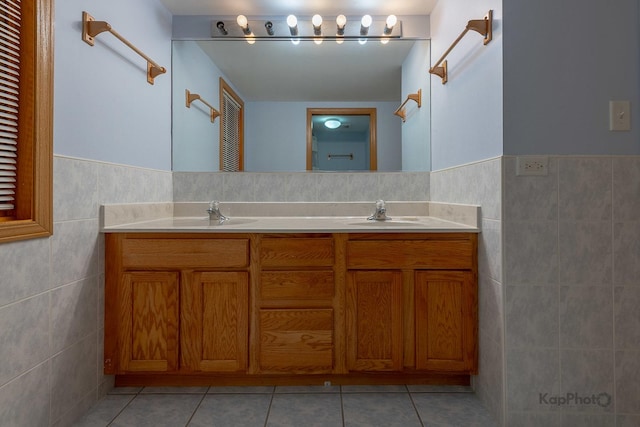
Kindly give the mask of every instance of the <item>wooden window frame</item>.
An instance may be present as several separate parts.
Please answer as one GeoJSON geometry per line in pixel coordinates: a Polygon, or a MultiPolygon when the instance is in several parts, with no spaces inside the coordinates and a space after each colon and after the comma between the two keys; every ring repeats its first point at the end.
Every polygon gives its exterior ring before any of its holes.
{"type": "Polygon", "coordinates": [[[16,205],[14,217],[0,217],[0,243],[34,238],[49,237],[53,231],[53,181],[52,177],[53,165],[53,2],[49,0],[32,0],[21,2],[22,11],[21,36],[21,51],[20,112],[19,125],[16,205]]]}

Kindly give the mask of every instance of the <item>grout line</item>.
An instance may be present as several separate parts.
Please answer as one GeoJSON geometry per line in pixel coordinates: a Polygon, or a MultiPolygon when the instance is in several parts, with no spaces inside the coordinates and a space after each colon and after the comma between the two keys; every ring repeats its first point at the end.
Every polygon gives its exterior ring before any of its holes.
{"type": "MultiPolygon", "coordinates": [[[[561,312],[562,308],[562,291],[560,258],[561,258],[561,217],[560,213],[561,209],[561,183],[562,165],[564,162],[559,158],[557,159],[556,184],[557,191],[556,198],[556,213],[555,217],[556,221],[556,269],[557,267],[555,280],[557,288],[557,314],[557,327],[558,339],[557,343],[558,353],[557,359],[558,365],[558,388],[557,392],[561,393],[563,389],[562,376],[562,353],[565,349],[563,345],[561,312]]],[[[557,419],[562,423],[562,411],[558,411],[557,419]]]]}
{"type": "Polygon", "coordinates": [[[210,387],[208,387],[206,391],[203,393],[201,398],[196,407],[187,421],[185,425],[185,427],[188,427],[190,423],[200,407],[205,398],[210,387]]]}
{"type": "Polygon", "coordinates": [[[409,398],[416,414],[421,425],[423,427],[425,426],[425,424],[421,417],[414,400],[413,397],[412,393],[408,388],[405,384],[405,386],[409,398]]]}
{"type": "Polygon", "coordinates": [[[274,387],[271,394],[271,398],[269,402],[269,406],[268,407],[266,417],[265,415],[264,427],[267,427],[268,422],[270,414],[273,401],[275,394],[276,386],[274,386],[274,387]]]}
{"type": "Polygon", "coordinates": [[[611,205],[611,277],[612,285],[611,293],[612,301],[612,326],[613,330],[612,345],[612,388],[611,392],[612,404],[612,411],[614,415],[614,426],[618,426],[617,407],[617,377],[616,372],[617,358],[616,309],[616,296],[615,298],[616,283],[615,230],[615,208],[614,204],[615,200],[615,194],[616,188],[614,184],[615,182],[615,177],[614,162],[612,158],[610,159],[611,173],[611,179],[610,183],[611,187],[610,199],[611,205]]]}
{"type": "Polygon", "coordinates": [[[343,392],[343,386],[341,385],[339,385],[340,404],[341,410],[342,427],[346,427],[346,424],[344,411],[343,392]]]}
{"type": "MultiPolygon", "coordinates": [[[[113,425],[113,424],[117,419],[125,410],[126,408],[130,406],[133,401],[138,397],[143,388],[141,388],[136,394],[130,395],[126,395],[128,396],[132,396],[129,400],[128,402],[109,422],[106,427],[113,425]]],[[[106,396],[102,398],[103,400],[106,396]]]]}

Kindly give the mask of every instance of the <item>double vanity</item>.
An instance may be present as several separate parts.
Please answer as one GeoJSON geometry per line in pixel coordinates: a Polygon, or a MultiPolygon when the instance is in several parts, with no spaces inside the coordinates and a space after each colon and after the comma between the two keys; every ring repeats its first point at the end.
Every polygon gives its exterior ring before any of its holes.
{"type": "Polygon", "coordinates": [[[101,229],[105,235],[105,324],[104,373],[116,375],[116,386],[145,385],[370,384],[469,384],[470,375],[477,373],[477,257],[478,207],[424,202],[387,202],[385,221],[367,220],[375,208],[373,203],[220,203],[220,211],[227,219],[221,222],[216,214],[210,221],[206,203],[103,205],[101,229]]]}

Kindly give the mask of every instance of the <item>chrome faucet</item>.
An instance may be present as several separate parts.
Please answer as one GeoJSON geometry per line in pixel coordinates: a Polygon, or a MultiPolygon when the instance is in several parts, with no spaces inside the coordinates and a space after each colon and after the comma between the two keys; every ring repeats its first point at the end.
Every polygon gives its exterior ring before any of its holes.
{"type": "Polygon", "coordinates": [[[384,200],[377,200],[376,202],[376,206],[375,211],[372,215],[367,218],[367,220],[383,221],[387,220],[391,220],[391,218],[386,216],[386,208],[384,200]]]}
{"type": "Polygon", "coordinates": [[[220,212],[219,207],[219,202],[217,201],[211,201],[207,210],[209,217],[209,221],[218,221],[218,224],[221,224],[225,221],[229,219],[229,218],[225,216],[220,212]]]}

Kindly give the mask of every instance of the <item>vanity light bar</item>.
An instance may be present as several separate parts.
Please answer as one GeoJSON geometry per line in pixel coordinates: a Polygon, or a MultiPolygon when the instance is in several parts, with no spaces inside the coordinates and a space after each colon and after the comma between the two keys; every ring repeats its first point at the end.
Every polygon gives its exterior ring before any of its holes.
{"type": "Polygon", "coordinates": [[[293,38],[300,39],[316,39],[320,37],[328,39],[359,39],[366,38],[375,39],[402,38],[402,23],[396,17],[391,27],[387,17],[381,19],[371,18],[371,22],[367,29],[366,34],[363,34],[362,17],[345,17],[341,14],[338,18],[324,17],[320,23],[317,17],[314,25],[311,18],[284,17],[275,19],[264,20],[247,18],[242,15],[239,23],[236,18],[226,17],[212,20],[211,29],[211,38],[216,39],[239,39],[243,40],[249,37],[257,39],[280,39],[289,40],[293,38]],[[288,25],[288,21],[294,24],[294,28],[288,25]]]}

